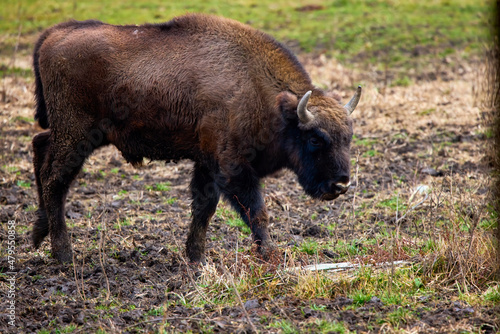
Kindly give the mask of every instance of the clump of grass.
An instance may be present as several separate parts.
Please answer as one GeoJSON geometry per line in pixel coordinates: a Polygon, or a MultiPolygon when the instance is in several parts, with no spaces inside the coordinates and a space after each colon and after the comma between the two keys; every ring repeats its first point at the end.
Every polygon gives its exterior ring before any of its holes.
{"type": "Polygon", "coordinates": [[[355,291],[351,296],[354,305],[361,306],[365,304],[372,299],[372,295],[362,290],[357,290],[359,291],[355,291]]]}
{"type": "Polygon", "coordinates": [[[310,325],[310,326],[315,333],[337,333],[341,334],[349,332],[346,326],[343,322],[324,320],[326,319],[316,319],[314,323],[310,325]]]}
{"type": "Polygon", "coordinates": [[[493,277],[493,265],[496,259],[495,248],[495,242],[492,236],[479,231],[475,233],[467,239],[457,235],[461,230],[449,230],[439,236],[436,243],[436,249],[433,253],[428,254],[424,261],[423,270],[425,277],[430,280],[437,276],[441,276],[443,284],[448,285],[457,282],[466,286],[482,285],[493,277]]]}
{"type": "Polygon", "coordinates": [[[309,239],[305,239],[301,244],[299,248],[300,251],[304,253],[309,255],[313,255],[317,254],[320,247],[320,246],[317,241],[309,239]]]}
{"type": "Polygon", "coordinates": [[[167,182],[169,181],[165,182],[156,183],[153,185],[146,185],[146,190],[151,191],[156,191],[165,192],[170,191],[171,187],[171,182],[167,182]]]}
{"type": "Polygon", "coordinates": [[[30,188],[31,186],[31,182],[29,181],[22,180],[18,180],[17,182],[16,180],[16,185],[23,188],[30,188]]]}
{"type": "Polygon", "coordinates": [[[280,320],[272,323],[268,326],[271,328],[279,329],[281,333],[288,334],[292,334],[299,333],[299,331],[298,330],[290,320],[280,320]]]}
{"type": "Polygon", "coordinates": [[[226,223],[228,225],[236,228],[244,234],[246,235],[250,235],[251,234],[251,230],[235,211],[231,210],[228,209],[224,207],[221,207],[216,209],[216,216],[226,223]]]}
{"type": "Polygon", "coordinates": [[[500,305],[500,284],[498,284],[488,288],[482,295],[483,300],[487,303],[495,305],[500,305]]]}
{"type": "Polygon", "coordinates": [[[409,323],[414,317],[412,313],[412,311],[407,308],[399,306],[397,309],[391,312],[386,315],[386,319],[382,320],[382,322],[386,322],[387,321],[393,326],[397,328],[401,325],[409,323]]]}

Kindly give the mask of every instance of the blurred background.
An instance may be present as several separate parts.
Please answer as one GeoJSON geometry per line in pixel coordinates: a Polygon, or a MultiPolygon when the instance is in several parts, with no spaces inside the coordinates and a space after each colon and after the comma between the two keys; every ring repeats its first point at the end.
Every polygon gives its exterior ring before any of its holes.
{"type": "Polygon", "coordinates": [[[150,0],[125,1],[101,0],[58,1],[51,0],[3,0],[0,12],[0,67],[2,75],[13,72],[22,72],[27,70],[22,62],[12,65],[14,55],[30,55],[36,37],[44,29],[54,24],[71,19],[81,20],[95,19],[114,24],[141,24],[147,22],[163,22],[188,12],[201,12],[224,16],[243,22],[269,33],[297,53],[322,54],[333,57],[346,66],[364,66],[373,70],[396,73],[390,80],[394,85],[407,85],[441,63],[449,65],[458,58],[467,59],[479,56],[483,51],[490,38],[487,26],[492,8],[492,2],[484,0],[372,0],[358,1],[338,0],[326,1],[304,0],[239,0],[231,1],[197,0],[176,1],[150,0]]]}

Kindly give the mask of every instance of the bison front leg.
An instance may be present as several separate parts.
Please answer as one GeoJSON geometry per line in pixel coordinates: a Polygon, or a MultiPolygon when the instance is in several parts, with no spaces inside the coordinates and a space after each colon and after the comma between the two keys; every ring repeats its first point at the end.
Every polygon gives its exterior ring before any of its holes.
{"type": "Polygon", "coordinates": [[[211,218],[215,212],[220,196],[219,189],[214,180],[212,172],[204,166],[197,164],[196,163],[191,184],[192,200],[192,214],[193,218],[189,230],[186,246],[186,254],[192,263],[199,263],[204,261],[205,246],[207,229],[211,218]]]}
{"type": "Polygon", "coordinates": [[[251,228],[253,239],[258,248],[260,254],[264,260],[269,260],[274,253],[276,248],[270,237],[268,229],[268,217],[267,212],[262,195],[259,189],[259,179],[248,173],[243,172],[237,176],[232,178],[230,184],[224,189],[224,193],[235,210],[237,210],[244,221],[251,228]]]}

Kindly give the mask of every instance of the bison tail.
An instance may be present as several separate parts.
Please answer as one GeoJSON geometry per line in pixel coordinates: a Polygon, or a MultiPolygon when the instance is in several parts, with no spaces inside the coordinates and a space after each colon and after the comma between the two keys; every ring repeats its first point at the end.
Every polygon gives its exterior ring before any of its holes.
{"type": "Polygon", "coordinates": [[[49,128],[49,123],[46,103],[44,98],[42,81],[41,79],[39,65],[39,52],[40,48],[45,40],[49,34],[49,31],[46,31],[38,40],[35,46],[33,58],[33,66],[35,78],[35,91],[36,109],[34,118],[38,121],[39,125],[44,129],[49,128]]]}

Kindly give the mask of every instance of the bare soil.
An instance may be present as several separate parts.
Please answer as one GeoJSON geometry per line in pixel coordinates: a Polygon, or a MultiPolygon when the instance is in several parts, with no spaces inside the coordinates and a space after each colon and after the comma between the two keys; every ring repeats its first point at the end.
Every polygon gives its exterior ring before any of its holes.
{"type": "MultiPolygon", "coordinates": [[[[175,163],[147,162],[138,170],[127,164],[115,148],[109,147],[99,150],[90,159],[72,187],[66,205],[66,219],[70,229],[75,257],[74,265],[61,265],[51,258],[48,242],[35,252],[30,243],[31,226],[34,220],[37,201],[32,165],[31,138],[41,130],[33,121],[32,79],[6,77],[2,80],[6,100],[0,103],[0,211],[2,250],[0,272],[6,272],[9,266],[3,244],[7,239],[7,222],[14,219],[16,226],[16,328],[8,325],[3,302],[0,320],[0,332],[70,332],[94,332],[101,330],[112,333],[156,332],[160,329],[177,332],[251,332],[248,316],[258,331],[278,333],[281,329],[269,326],[279,320],[291,322],[300,332],[319,332],[318,319],[344,321],[349,331],[372,332],[399,330],[426,333],[471,331],[493,333],[499,330],[500,308],[466,304],[455,290],[422,297],[407,319],[392,326],[387,316],[403,305],[386,305],[376,296],[363,305],[357,305],[349,296],[332,293],[331,298],[304,299],[288,294],[269,297],[262,293],[254,295],[251,291],[241,295],[248,317],[237,301],[230,306],[207,303],[200,307],[189,303],[190,298],[197,294],[196,277],[184,263],[183,249],[190,218],[189,180],[193,164],[187,160],[175,163]]],[[[359,249],[364,242],[381,234],[381,222],[390,232],[396,228],[395,220],[404,213],[403,208],[416,187],[422,184],[447,192],[457,189],[464,203],[483,208],[488,200],[488,159],[485,154],[488,136],[485,126],[485,116],[472,89],[478,89],[481,71],[477,65],[464,63],[452,70],[441,69],[433,78],[427,76],[408,87],[390,87],[373,78],[381,77],[375,73],[358,73],[344,68],[332,60],[319,57],[303,59],[315,82],[322,87],[329,87],[346,100],[359,82],[364,85],[364,93],[355,115],[355,137],[352,148],[354,185],[346,195],[332,202],[322,202],[306,197],[292,172],[283,171],[262,181],[271,223],[271,235],[283,252],[300,248],[306,242],[315,242],[319,247],[314,255],[301,252],[296,262],[303,264],[351,260],[355,258],[336,253],[334,245],[355,240],[359,249]],[[396,210],[380,205],[395,198],[399,201],[396,210]]],[[[207,255],[212,264],[236,262],[235,255],[254,256],[250,236],[239,227],[228,224],[224,211],[230,207],[220,202],[221,213],[213,217],[208,234],[207,255]]],[[[432,203],[427,202],[417,209],[426,220],[417,226],[416,214],[410,215],[399,225],[401,237],[413,240],[442,232],[434,223],[444,219],[439,209],[431,215],[432,203]]],[[[7,275],[0,275],[2,291],[8,287],[7,275]]],[[[403,254],[396,259],[419,261],[403,254]]]]}

